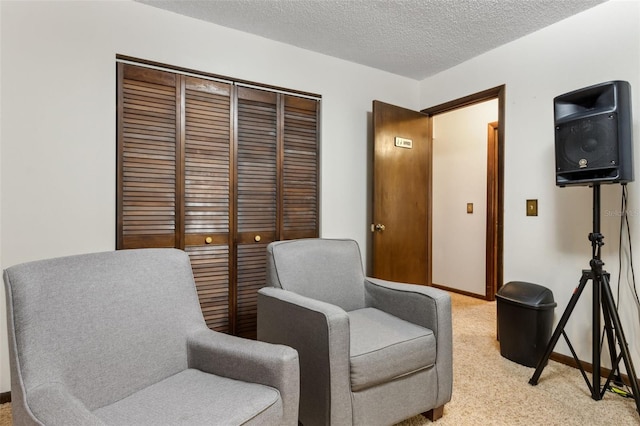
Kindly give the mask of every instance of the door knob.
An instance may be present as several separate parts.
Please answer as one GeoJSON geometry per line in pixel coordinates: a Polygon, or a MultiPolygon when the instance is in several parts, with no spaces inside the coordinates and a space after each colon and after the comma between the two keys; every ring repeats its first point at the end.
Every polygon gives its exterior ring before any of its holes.
{"type": "Polygon", "coordinates": [[[374,228],[374,232],[375,231],[381,232],[385,230],[386,228],[384,224],[377,224],[372,228],[374,228]]]}
{"type": "Polygon", "coordinates": [[[213,241],[212,237],[209,236],[205,238],[205,243],[207,244],[211,244],[213,241]]]}
{"type": "Polygon", "coordinates": [[[254,238],[255,243],[256,242],[260,242],[261,241],[261,237],[260,235],[256,235],[254,238]]]}

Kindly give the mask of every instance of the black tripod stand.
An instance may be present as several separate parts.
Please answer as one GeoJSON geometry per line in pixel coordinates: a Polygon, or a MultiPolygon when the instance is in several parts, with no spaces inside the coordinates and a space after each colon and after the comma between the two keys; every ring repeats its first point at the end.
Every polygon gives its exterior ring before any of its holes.
{"type": "Polygon", "coordinates": [[[603,236],[600,232],[600,184],[593,184],[593,231],[589,236],[592,246],[592,258],[590,262],[590,269],[583,270],[579,285],[572,296],[547,346],[545,353],[538,363],[535,371],[529,383],[536,386],[540,376],[560,336],[564,337],[579,368],[591,392],[592,399],[600,401],[613,379],[620,380],[620,361],[623,360],[631,386],[638,413],[640,414],[640,390],[618,313],[609,284],[609,274],[601,268],[605,265],[600,259],[601,246],[604,245],[603,236]],[[592,327],[592,358],[593,376],[590,382],[577,355],[564,331],[565,326],[586,284],[590,279],[593,283],[592,327]],[[607,340],[612,367],[611,371],[603,387],[601,389],[601,341],[600,337],[601,327],[600,315],[601,309],[604,322],[604,329],[607,340]],[[617,353],[616,338],[621,352],[617,353]]]}

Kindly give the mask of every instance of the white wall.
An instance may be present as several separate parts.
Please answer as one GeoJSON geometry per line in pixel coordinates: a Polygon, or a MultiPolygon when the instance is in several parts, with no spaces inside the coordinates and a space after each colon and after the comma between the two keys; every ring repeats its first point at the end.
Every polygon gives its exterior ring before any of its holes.
{"type": "MultiPolygon", "coordinates": [[[[4,392],[10,390],[10,382],[8,377],[8,350],[7,345],[8,337],[8,333],[6,325],[6,309],[5,294],[3,290],[0,293],[0,392],[4,392]]],[[[0,239],[2,234],[2,198],[1,194],[2,182],[2,145],[0,142],[0,239]]],[[[2,56],[0,53],[0,99],[2,99],[2,56]]],[[[0,22],[2,22],[3,9],[0,5],[0,22]]],[[[0,118],[0,141],[1,143],[2,125],[2,121],[0,118]]],[[[2,44],[2,33],[0,30],[0,52],[2,44]]],[[[2,104],[0,101],[0,117],[2,117],[2,104]]],[[[2,257],[2,246],[0,243],[0,260],[2,257]]]]}
{"type": "Polygon", "coordinates": [[[486,292],[486,228],[487,200],[487,155],[488,123],[498,121],[498,101],[495,99],[434,116],[433,121],[432,216],[432,279],[434,283],[450,288],[484,296],[486,292]],[[473,203],[473,214],[467,214],[467,203],[473,203]]]}
{"type": "MultiPolygon", "coordinates": [[[[122,54],[322,95],[322,179],[321,232],[324,237],[353,237],[366,249],[367,227],[368,126],[373,98],[417,110],[506,83],[505,279],[528,279],[551,287],[562,311],[591,253],[585,237],[590,230],[590,192],[585,188],[557,189],[554,184],[553,161],[552,97],[570,90],[613,79],[629,80],[634,90],[635,118],[640,104],[640,11],[637,2],[609,2],[477,58],[421,83],[184,17],[133,2],[0,2],[1,73],[0,164],[0,267],[41,258],[115,248],[115,54],[122,54]],[[526,198],[539,198],[539,216],[535,222],[523,216],[526,198]]],[[[568,330],[584,359],[590,359],[589,322],[584,300],[568,330]]],[[[623,304],[625,327],[638,366],[640,331],[628,303],[623,304]]],[[[10,390],[6,335],[0,334],[0,393],[10,390]]],[[[607,270],[614,272],[615,224],[614,218],[605,218],[607,270]]],[[[619,186],[604,189],[603,207],[616,210],[619,186]]],[[[635,183],[629,185],[633,211],[640,212],[640,191],[635,183]]],[[[4,293],[0,291],[0,330],[6,328],[4,293]]],[[[637,140],[640,131],[636,117],[633,126],[637,140]]],[[[639,224],[637,215],[631,218],[635,230],[639,224]]],[[[640,243],[637,232],[633,238],[636,248],[640,243]]]]}
{"type": "MultiPolygon", "coordinates": [[[[94,251],[110,250],[115,248],[115,84],[115,55],[122,54],[203,71],[322,95],[321,160],[321,236],[354,238],[366,249],[367,227],[368,123],[372,100],[376,99],[414,109],[419,107],[416,81],[203,22],[133,2],[3,2],[1,6],[1,111],[0,264],[2,268],[30,260],[94,251]]],[[[10,390],[6,334],[0,334],[0,393],[10,390]]],[[[6,330],[5,294],[0,291],[0,330],[6,330]]]]}
{"type": "MultiPolygon", "coordinates": [[[[614,1],[603,4],[499,48],[421,82],[421,107],[427,107],[501,85],[506,84],[505,138],[504,281],[519,280],[535,282],[551,288],[557,301],[556,322],[564,310],[581,276],[582,269],[590,267],[591,247],[587,237],[592,230],[592,190],[586,187],[560,188],[555,186],[554,151],[553,97],[567,92],[610,80],[627,80],[632,85],[633,127],[636,144],[635,155],[636,177],[640,178],[640,149],[637,145],[640,134],[640,3],[636,1],[614,1]],[[538,217],[525,217],[525,203],[528,198],[538,199],[538,217]]],[[[602,231],[606,238],[603,253],[606,268],[612,275],[612,287],[615,294],[618,264],[616,252],[619,220],[615,215],[605,216],[604,211],[619,211],[621,185],[602,186],[602,231]]],[[[587,286],[565,329],[582,360],[591,361],[591,285],[587,286]]],[[[625,284],[621,290],[621,304],[619,310],[636,369],[640,368],[640,327],[637,310],[625,284]]],[[[635,265],[640,265],[640,232],[640,185],[636,182],[629,184],[632,238],[635,249],[635,265]]],[[[555,351],[571,356],[562,338],[555,351]]]]}

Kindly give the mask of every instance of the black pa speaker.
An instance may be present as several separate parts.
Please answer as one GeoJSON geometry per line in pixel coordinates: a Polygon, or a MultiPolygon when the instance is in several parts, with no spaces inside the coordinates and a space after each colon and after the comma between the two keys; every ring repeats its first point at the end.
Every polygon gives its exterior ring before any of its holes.
{"type": "Polygon", "coordinates": [[[629,83],[625,81],[611,81],[570,92],[554,98],[556,173],[556,185],[563,187],[569,185],[588,185],[596,183],[625,183],[633,181],[632,119],[631,114],[631,91],[629,83]]]}

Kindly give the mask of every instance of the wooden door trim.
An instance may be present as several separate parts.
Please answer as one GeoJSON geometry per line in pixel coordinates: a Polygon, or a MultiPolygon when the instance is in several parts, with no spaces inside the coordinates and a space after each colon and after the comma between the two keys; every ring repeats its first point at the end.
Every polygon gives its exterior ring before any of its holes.
{"type": "Polygon", "coordinates": [[[487,125],[487,200],[486,235],[486,287],[485,294],[488,300],[494,300],[497,285],[498,265],[498,241],[497,218],[499,217],[498,192],[498,176],[497,169],[500,156],[499,147],[498,126],[499,122],[492,122],[487,125]]]}
{"type": "Polygon", "coordinates": [[[428,126],[427,133],[427,142],[428,146],[427,157],[427,199],[426,208],[427,216],[426,220],[427,238],[427,262],[426,269],[427,277],[426,286],[432,286],[432,262],[433,252],[432,248],[433,234],[432,230],[433,202],[433,190],[432,192],[433,184],[433,118],[429,117],[427,121],[428,126]]]}
{"type": "Polygon", "coordinates": [[[116,54],[116,61],[119,63],[129,63],[137,66],[163,70],[179,74],[193,75],[227,83],[267,90],[273,92],[289,94],[300,97],[304,97],[314,99],[321,99],[322,95],[314,93],[303,91],[241,79],[194,69],[172,65],[155,61],[143,59],[121,54],[116,54]]]}
{"type": "MultiPolygon", "coordinates": [[[[421,110],[421,112],[429,116],[429,127],[430,142],[433,138],[433,116],[493,99],[498,99],[498,123],[497,127],[498,143],[498,149],[496,185],[495,193],[497,200],[497,205],[493,212],[496,216],[494,221],[496,234],[495,246],[490,252],[495,255],[495,282],[488,284],[485,296],[485,300],[494,300],[497,292],[503,283],[503,262],[504,204],[504,155],[505,133],[505,98],[506,86],[502,85],[421,110]]],[[[428,234],[432,235],[432,215],[430,214],[428,220],[428,234]]],[[[428,257],[428,270],[432,271],[432,258],[428,257]]],[[[432,193],[432,181],[430,180],[428,189],[430,198],[432,193]]],[[[432,156],[428,162],[430,171],[433,167],[432,156]]],[[[431,241],[429,239],[429,252],[432,252],[431,241]]],[[[430,278],[429,285],[433,285],[430,278]]]]}
{"type": "MultiPolygon", "coordinates": [[[[466,107],[489,100],[497,98],[499,99],[499,110],[502,105],[501,98],[503,102],[504,98],[505,85],[501,85],[490,89],[460,98],[437,105],[432,107],[426,108],[420,111],[424,114],[431,116],[466,107]]],[[[499,113],[499,123],[503,123],[500,120],[500,110],[499,113]]]]}
{"type": "Polygon", "coordinates": [[[123,188],[123,163],[122,159],[124,154],[124,128],[123,124],[124,102],[123,90],[124,82],[124,65],[121,63],[117,63],[116,71],[117,75],[117,85],[116,90],[117,98],[116,102],[117,106],[116,117],[116,143],[117,147],[116,158],[116,245],[116,249],[122,249],[124,246],[123,226],[124,222],[123,207],[123,197],[124,193],[123,188]]]}

